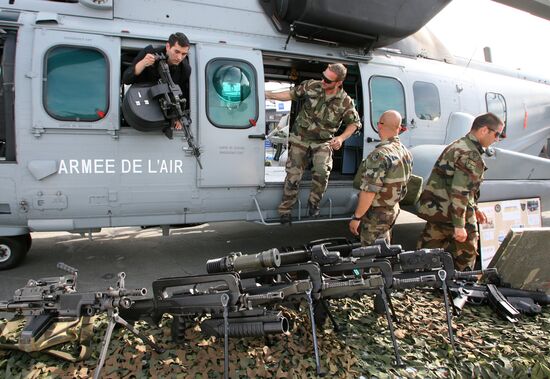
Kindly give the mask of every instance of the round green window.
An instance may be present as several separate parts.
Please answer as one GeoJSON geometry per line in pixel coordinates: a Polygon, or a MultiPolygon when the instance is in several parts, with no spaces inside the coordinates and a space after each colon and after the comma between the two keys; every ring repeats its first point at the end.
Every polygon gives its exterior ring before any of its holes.
{"type": "Polygon", "coordinates": [[[247,73],[239,67],[230,65],[223,65],[216,70],[213,77],[213,81],[214,87],[219,97],[228,103],[237,104],[245,100],[251,94],[250,81],[247,73]]]}

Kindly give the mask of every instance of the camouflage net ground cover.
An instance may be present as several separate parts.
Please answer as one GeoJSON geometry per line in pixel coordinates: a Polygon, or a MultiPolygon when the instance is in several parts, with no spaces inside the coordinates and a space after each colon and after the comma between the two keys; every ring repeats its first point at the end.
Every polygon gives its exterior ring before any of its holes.
{"type": "MultiPolygon", "coordinates": [[[[517,325],[502,320],[487,306],[466,306],[461,316],[453,321],[458,347],[456,353],[450,348],[442,298],[438,292],[412,290],[393,294],[392,298],[400,321],[396,326],[396,333],[405,367],[393,367],[394,355],[385,318],[374,314],[372,297],[364,297],[358,300],[345,299],[331,302],[335,317],[345,327],[343,332],[335,333],[328,322],[318,333],[322,364],[328,378],[550,378],[550,308],[546,307],[543,313],[535,317],[524,317],[517,325]]],[[[152,339],[168,350],[162,354],[157,354],[124,328],[115,330],[103,374],[103,378],[223,378],[223,339],[203,338],[197,325],[191,325],[186,331],[187,342],[182,346],[174,344],[170,337],[171,318],[165,315],[160,328],[153,328],[140,321],[138,329],[151,335],[152,339]]],[[[260,338],[230,339],[230,378],[309,378],[316,377],[309,321],[304,308],[302,312],[288,311],[294,319],[289,335],[260,338]]],[[[107,322],[105,317],[99,317],[95,324],[96,332],[91,347],[94,352],[91,358],[83,362],[69,363],[42,353],[27,353],[0,349],[0,378],[89,378],[93,374],[107,322]]],[[[0,320],[0,332],[6,321],[0,320]]]]}

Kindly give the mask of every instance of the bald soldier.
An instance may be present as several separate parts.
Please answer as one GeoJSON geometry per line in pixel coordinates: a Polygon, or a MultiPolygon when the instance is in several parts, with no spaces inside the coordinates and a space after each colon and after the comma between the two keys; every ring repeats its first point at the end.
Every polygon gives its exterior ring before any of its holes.
{"type": "Polygon", "coordinates": [[[495,115],[490,112],[479,116],[474,120],[470,131],[466,136],[450,144],[442,153],[435,164],[427,183],[419,199],[419,216],[427,221],[426,225],[418,243],[418,248],[443,248],[453,254],[456,269],[462,271],[474,268],[477,254],[478,240],[477,222],[482,224],[486,222],[486,215],[477,208],[480,187],[486,167],[482,159],[482,155],[487,147],[499,140],[504,128],[503,122],[495,115]]]}
{"type": "Polygon", "coordinates": [[[278,208],[282,224],[291,222],[291,210],[297,200],[301,178],[311,158],[312,164],[312,186],[308,200],[309,215],[316,218],[320,213],[319,205],[328,184],[328,180],[332,167],[332,152],[341,148],[344,142],[348,138],[362,126],[353,101],[342,88],[343,82],[347,74],[347,69],[342,63],[329,64],[322,74],[322,80],[308,80],[289,90],[281,92],[266,92],[266,98],[281,101],[296,100],[300,99],[304,100],[303,104],[289,135],[289,147],[282,201],[278,208]],[[340,135],[335,136],[341,124],[345,125],[344,131],[340,135]]]}
{"type": "Polygon", "coordinates": [[[383,238],[390,242],[391,236],[391,229],[399,213],[399,203],[405,196],[407,191],[406,187],[411,175],[412,167],[412,157],[410,153],[400,141],[398,135],[401,128],[401,116],[396,110],[388,110],[381,115],[377,125],[381,141],[362,163],[365,170],[361,180],[359,197],[356,209],[349,224],[350,231],[355,235],[359,235],[359,228],[361,224],[360,238],[363,246],[371,245],[377,238],[383,238]]]}

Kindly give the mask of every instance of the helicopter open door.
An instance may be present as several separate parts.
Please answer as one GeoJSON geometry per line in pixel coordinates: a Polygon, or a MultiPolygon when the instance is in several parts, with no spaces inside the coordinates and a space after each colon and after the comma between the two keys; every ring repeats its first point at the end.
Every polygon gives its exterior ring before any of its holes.
{"type": "Polygon", "coordinates": [[[223,187],[264,186],[264,142],[265,138],[264,79],[262,56],[259,50],[204,44],[197,44],[199,88],[199,124],[198,133],[202,153],[201,158],[204,169],[199,171],[198,182],[199,187],[223,187]]]}

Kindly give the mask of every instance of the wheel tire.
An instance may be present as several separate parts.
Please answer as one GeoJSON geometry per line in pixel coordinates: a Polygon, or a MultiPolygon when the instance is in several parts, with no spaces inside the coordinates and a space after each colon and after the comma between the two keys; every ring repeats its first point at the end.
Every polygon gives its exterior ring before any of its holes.
{"type": "Polygon", "coordinates": [[[27,244],[22,236],[12,236],[10,237],[0,237],[0,270],[9,269],[15,267],[21,263],[24,259],[28,250],[27,248],[27,244]]]}
{"type": "Polygon", "coordinates": [[[26,234],[21,236],[19,236],[25,243],[27,247],[27,252],[31,249],[32,245],[32,238],[30,233],[26,234]]]}

